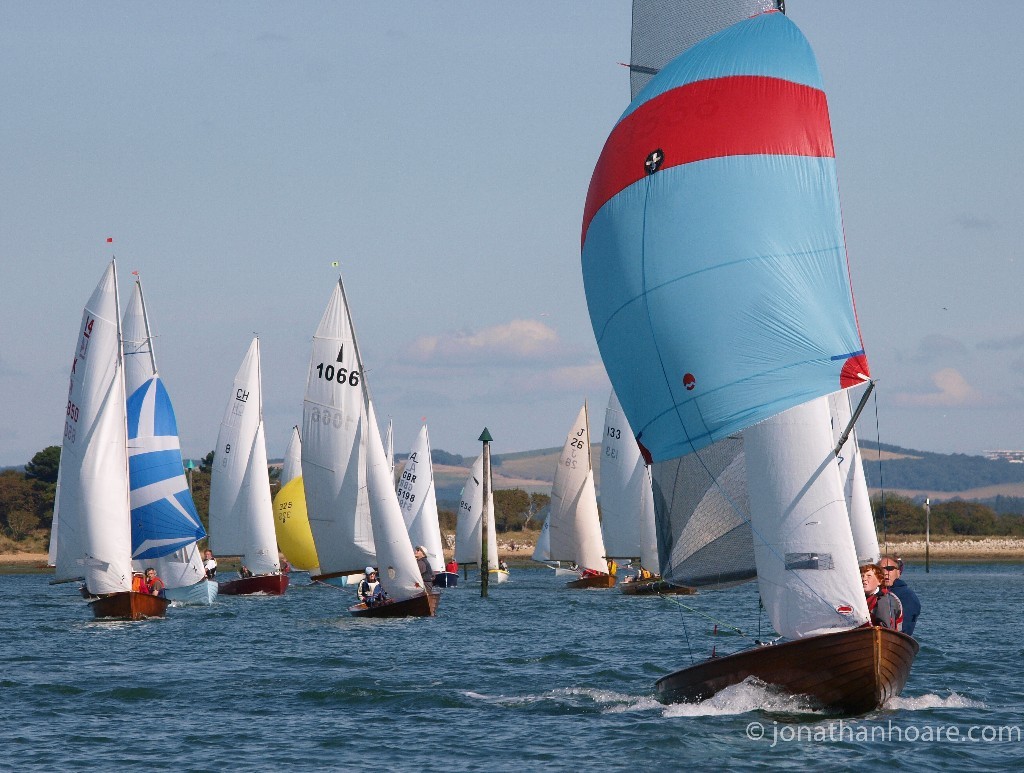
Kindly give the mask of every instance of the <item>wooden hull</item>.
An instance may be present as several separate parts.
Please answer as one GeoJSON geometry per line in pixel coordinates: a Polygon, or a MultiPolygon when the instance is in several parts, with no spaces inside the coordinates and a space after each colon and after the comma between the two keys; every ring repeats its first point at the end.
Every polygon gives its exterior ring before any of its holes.
{"type": "Polygon", "coordinates": [[[890,698],[900,694],[907,680],[919,646],[913,638],[900,632],[878,627],[864,627],[836,633],[825,634],[775,645],[762,646],[725,657],[714,658],[664,677],[656,683],[658,698],[664,702],[697,702],[708,698],[726,687],[739,683],[752,676],[792,694],[810,696],[818,707],[848,715],[862,714],[880,707],[890,698]]]}
{"type": "Polygon", "coordinates": [[[616,576],[607,574],[593,575],[595,576],[583,577],[566,583],[566,587],[575,589],[598,588],[605,589],[614,587],[616,582],[616,576]]]}
{"type": "Polygon", "coordinates": [[[170,603],[168,599],[147,594],[126,591],[99,597],[89,603],[95,618],[108,618],[134,620],[153,617],[164,617],[167,607],[170,603]]]}
{"type": "Polygon", "coordinates": [[[451,572],[439,572],[435,574],[432,584],[435,587],[440,587],[444,588],[457,587],[458,581],[458,574],[451,572]]]}
{"type": "Polygon", "coordinates": [[[643,580],[619,584],[621,591],[624,595],[692,595],[697,592],[694,587],[675,585],[663,580],[643,580]]]}
{"type": "Polygon", "coordinates": [[[217,597],[219,588],[217,582],[205,579],[191,585],[175,588],[165,588],[165,594],[168,599],[180,605],[211,605],[217,597]]]}
{"type": "Polygon", "coordinates": [[[285,593],[289,583],[288,574],[272,574],[270,575],[262,575],[238,579],[219,583],[219,593],[225,595],[248,595],[252,594],[281,595],[285,593]]]}
{"type": "Polygon", "coordinates": [[[419,596],[400,601],[395,601],[372,607],[368,607],[362,603],[350,607],[349,611],[353,616],[362,617],[394,618],[401,617],[423,617],[434,616],[440,598],[440,594],[428,592],[419,596]]]}

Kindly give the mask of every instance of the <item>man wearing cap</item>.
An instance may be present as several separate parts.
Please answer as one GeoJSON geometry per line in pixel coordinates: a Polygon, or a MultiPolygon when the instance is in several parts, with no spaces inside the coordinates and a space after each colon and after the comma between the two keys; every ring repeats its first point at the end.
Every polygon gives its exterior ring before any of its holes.
{"type": "Polygon", "coordinates": [[[884,578],[885,587],[902,602],[903,610],[903,632],[912,635],[919,615],[921,611],[921,604],[917,595],[901,578],[903,567],[903,560],[890,556],[883,556],[880,563],[884,578]]]}
{"type": "Polygon", "coordinates": [[[427,552],[424,546],[420,545],[415,547],[414,553],[422,579],[424,588],[428,588],[432,586],[434,576],[434,572],[427,558],[427,552]]]}
{"type": "Polygon", "coordinates": [[[376,591],[379,584],[377,572],[371,565],[365,568],[365,577],[360,582],[357,588],[357,595],[360,601],[370,606],[376,591]]]}

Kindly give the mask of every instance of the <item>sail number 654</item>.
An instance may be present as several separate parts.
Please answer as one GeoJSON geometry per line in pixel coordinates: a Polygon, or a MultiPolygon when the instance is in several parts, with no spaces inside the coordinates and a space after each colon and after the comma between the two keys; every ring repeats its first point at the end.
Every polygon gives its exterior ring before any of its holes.
{"type": "Polygon", "coordinates": [[[347,384],[354,387],[359,385],[360,377],[359,371],[349,371],[345,368],[341,367],[336,367],[332,364],[319,363],[316,368],[319,377],[329,381],[335,381],[340,384],[347,384]]]}

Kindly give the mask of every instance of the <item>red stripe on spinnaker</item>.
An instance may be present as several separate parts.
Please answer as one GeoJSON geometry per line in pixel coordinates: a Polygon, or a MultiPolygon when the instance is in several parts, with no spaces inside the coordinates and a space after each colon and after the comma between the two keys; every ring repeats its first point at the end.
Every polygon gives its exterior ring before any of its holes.
{"type": "Polygon", "coordinates": [[[731,76],[687,84],[652,98],[616,125],[605,144],[592,177],[585,206],[581,242],[585,242],[590,222],[601,207],[617,194],[646,176],[645,161],[652,151],[660,149],[666,158],[661,169],[706,159],[740,155],[777,155],[835,157],[825,94],[819,89],[781,79],[762,76],[731,76]]]}

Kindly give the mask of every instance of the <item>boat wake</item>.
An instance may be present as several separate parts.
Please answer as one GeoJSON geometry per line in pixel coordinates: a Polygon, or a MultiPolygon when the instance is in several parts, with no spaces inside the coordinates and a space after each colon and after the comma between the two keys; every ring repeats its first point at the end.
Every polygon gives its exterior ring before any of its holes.
{"type": "Polygon", "coordinates": [[[706,700],[696,703],[679,703],[666,706],[664,710],[664,717],[690,717],[735,715],[758,711],[769,712],[775,714],[816,714],[824,716],[824,713],[813,709],[808,698],[787,694],[752,677],[743,682],[726,688],[706,700]]]}
{"type": "Polygon", "coordinates": [[[988,708],[984,703],[963,696],[951,691],[945,698],[935,694],[927,694],[915,697],[898,696],[887,701],[884,708],[888,709],[913,711],[940,708],[988,708]]]}

